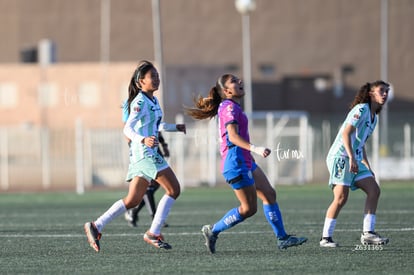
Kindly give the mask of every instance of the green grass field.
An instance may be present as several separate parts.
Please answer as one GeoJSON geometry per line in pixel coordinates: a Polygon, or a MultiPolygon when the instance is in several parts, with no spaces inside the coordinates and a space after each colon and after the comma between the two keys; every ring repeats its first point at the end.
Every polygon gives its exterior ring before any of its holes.
{"type": "MultiPolygon", "coordinates": [[[[142,235],[149,226],[150,219],[145,208],[141,213],[138,229],[129,227],[122,216],[117,218],[104,229],[101,244],[101,252],[97,253],[88,246],[83,230],[83,224],[96,218],[118,199],[124,196],[127,191],[89,191],[83,195],[72,193],[0,194],[0,274],[211,274],[414,274],[414,256],[414,183],[382,183],[382,193],[378,210],[376,231],[390,238],[390,244],[380,247],[365,247],[360,244],[359,239],[362,223],[364,196],[362,191],[352,192],[347,204],[339,216],[334,238],[341,246],[336,249],[321,249],[319,243],[326,209],[333,195],[326,185],[277,186],[278,199],[288,233],[306,236],[310,239],[304,245],[281,251],[277,250],[275,238],[260,209],[254,217],[221,234],[217,242],[217,254],[211,255],[207,252],[200,230],[202,225],[214,222],[237,203],[231,188],[186,188],[173,208],[168,219],[170,226],[162,231],[166,239],[173,247],[172,251],[162,251],[148,245],[142,239],[142,235]]],[[[161,196],[163,191],[158,191],[157,198],[161,196]]]]}

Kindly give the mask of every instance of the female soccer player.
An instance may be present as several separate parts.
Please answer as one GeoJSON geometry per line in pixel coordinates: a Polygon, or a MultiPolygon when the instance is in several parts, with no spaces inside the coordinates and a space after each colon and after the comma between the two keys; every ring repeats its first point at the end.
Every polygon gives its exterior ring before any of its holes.
{"type": "MultiPolygon", "coordinates": [[[[125,218],[129,225],[133,227],[137,227],[137,223],[139,219],[138,215],[141,209],[146,206],[150,214],[152,219],[154,219],[156,210],[156,206],[154,194],[159,189],[160,185],[156,182],[153,179],[148,186],[146,193],[144,195],[142,200],[139,205],[131,209],[128,209],[125,213],[125,218]]],[[[158,137],[159,145],[158,150],[159,154],[163,157],[169,157],[169,152],[168,145],[160,132],[158,132],[158,137]]],[[[124,124],[127,122],[130,113],[129,108],[128,100],[125,100],[122,106],[122,120],[124,124]]],[[[140,91],[136,84],[132,83],[129,88],[129,97],[133,99],[140,91]]],[[[127,138],[128,145],[130,149],[131,140],[127,138]]],[[[164,227],[168,227],[168,223],[164,223],[164,227]]]]}
{"type": "MultiPolygon", "coordinates": [[[[151,181],[142,200],[139,205],[133,208],[126,211],[124,216],[126,220],[131,227],[137,227],[138,225],[139,217],[139,213],[144,206],[146,206],[150,215],[152,219],[155,217],[156,207],[155,196],[154,198],[155,193],[159,188],[160,186],[156,181],[151,181]]],[[[164,223],[164,227],[168,227],[168,225],[164,223]]]]}
{"type": "Polygon", "coordinates": [[[366,194],[363,224],[363,232],[360,239],[362,244],[368,244],[379,245],[388,243],[388,238],[383,238],[374,231],[376,220],[376,210],[380,194],[380,190],[370,166],[365,149],[365,143],[374,130],[377,123],[377,117],[386,101],[388,96],[389,84],[383,81],[378,81],[371,83],[367,83],[361,87],[350,106],[350,110],[338,133],[334,142],[329,151],[326,161],[330,175],[329,184],[333,191],[334,198],[327,210],[322,235],[320,242],[320,247],[336,247],[339,245],[333,241],[332,237],[335,227],[337,218],[341,209],[346,203],[350,189],[355,190],[359,188],[363,190],[366,194]]]}
{"type": "MultiPolygon", "coordinates": [[[[160,185],[156,181],[152,180],[148,186],[147,190],[140,204],[132,209],[128,209],[125,213],[125,219],[131,227],[138,227],[137,223],[139,219],[138,214],[145,205],[152,219],[154,219],[156,211],[155,192],[159,189],[160,185]]],[[[158,153],[163,157],[169,157],[169,152],[168,145],[165,141],[164,137],[162,135],[160,131],[158,137],[159,144],[158,153]]],[[[167,227],[169,226],[166,222],[163,227],[167,227]]]]}
{"type": "Polygon", "coordinates": [[[249,137],[248,120],[240,105],[245,94],[242,81],[232,74],[225,74],[220,77],[215,85],[210,91],[208,97],[204,98],[200,96],[195,102],[195,107],[186,109],[187,114],[196,119],[214,118],[217,114],[219,121],[219,131],[221,139],[220,151],[222,159],[221,164],[221,171],[226,181],[233,189],[240,203],[239,207],[232,209],[213,225],[206,225],[202,227],[202,232],[206,240],[206,245],[210,253],[215,253],[215,246],[219,233],[232,227],[255,214],[257,210],[257,196],[262,200],[265,217],[270,224],[276,236],[279,249],[300,245],[308,240],[304,237],[296,237],[286,234],[278,204],[276,200],[276,193],[263,172],[254,161],[251,152],[265,158],[272,152],[268,148],[251,145],[249,137]]]}
{"type": "Polygon", "coordinates": [[[180,185],[174,173],[164,158],[160,156],[157,149],[158,145],[158,132],[160,128],[171,131],[180,131],[186,133],[186,129],[185,124],[166,124],[160,125],[162,117],[162,111],[157,99],[154,95],[160,84],[158,72],[152,63],[148,61],[142,61],[132,75],[130,85],[130,89],[141,89],[133,99],[131,92],[128,99],[130,115],[124,127],[124,133],[131,141],[131,148],[130,163],[126,180],[130,182],[127,196],[117,201],[102,215],[94,221],[85,223],[84,228],[88,241],[92,248],[98,252],[100,249],[100,243],[101,233],[105,225],[119,215],[124,214],[126,210],[134,207],[140,203],[144,195],[151,180],[155,180],[164,188],[166,192],[159,202],[156,213],[150,228],[144,235],[144,240],[157,248],[169,249],[173,248],[164,239],[160,232],[163,225],[173,204],[180,194],[180,185]]]}

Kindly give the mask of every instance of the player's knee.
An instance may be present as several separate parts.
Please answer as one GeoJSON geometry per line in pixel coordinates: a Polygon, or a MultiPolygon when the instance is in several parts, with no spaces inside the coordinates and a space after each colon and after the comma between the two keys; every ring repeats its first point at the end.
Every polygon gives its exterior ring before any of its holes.
{"type": "Polygon", "coordinates": [[[270,188],[267,193],[266,195],[266,199],[267,198],[269,202],[276,202],[276,198],[277,196],[276,191],[272,188],[270,188]]]}
{"type": "Polygon", "coordinates": [[[180,193],[180,190],[178,190],[172,194],[172,196],[175,200],[176,199],[180,196],[181,191],[180,193]]]}
{"type": "Polygon", "coordinates": [[[137,206],[140,202],[139,198],[135,197],[131,198],[126,197],[128,198],[124,198],[123,201],[126,209],[131,209],[137,206]]]}
{"type": "Polygon", "coordinates": [[[368,196],[376,199],[379,199],[381,192],[380,188],[377,185],[375,188],[371,188],[373,189],[369,191],[368,196]]]}
{"type": "Polygon", "coordinates": [[[239,208],[240,214],[243,218],[248,218],[256,214],[257,210],[257,205],[249,205],[247,206],[241,207],[239,208]]]}
{"type": "Polygon", "coordinates": [[[347,197],[345,196],[340,196],[336,198],[335,198],[334,202],[337,206],[341,208],[345,205],[347,201],[347,197]]]}
{"type": "Polygon", "coordinates": [[[166,190],[166,195],[167,195],[175,199],[177,199],[179,196],[181,192],[180,187],[179,185],[177,186],[172,187],[172,186],[166,190]]]}

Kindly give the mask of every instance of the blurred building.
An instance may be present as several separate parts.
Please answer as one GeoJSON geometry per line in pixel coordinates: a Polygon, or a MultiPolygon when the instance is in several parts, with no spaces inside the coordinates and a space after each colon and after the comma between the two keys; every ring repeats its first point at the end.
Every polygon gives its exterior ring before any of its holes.
{"type": "MultiPolygon", "coordinates": [[[[158,53],[154,44],[153,3],[158,1],[142,0],[0,0],[0,128],[45,128],[58,130],[50,138],[57,148],[62,148],[59,129],[72,130],[80,120],[86,129],[115,129],[118,134],[121,127],[121,103],[127,96],[128,83],[138,61],[142,59],[154,60],[158,53]]],[[[308,113],[310,125],[323,128],[327,120],[334,128],[342,120],[357,89],[366,82],[382,78],[385,70],[386,79],[392,83],[394,90],[393,99],[388,104],[386,120],[389,124],[390,148],[396,155],[411,154],[411,149],[406,150],[401,140],[403,124],[413,123],[414,94],[411,90],[411,79],[414,68],[414,38],[412,28],[414,21],[414,0],[256,0],[256,8],[250,15],[253,98],[253,111],[299,110],[308,113]],[[382,3],[387,3],[387,18],[382,17],[382,3]],[[384,36],[387,53],[383,54],[384,36]],[[387,31],[380,28],[384,21],[387,31]]],[[[243,77],[242,29],[241,15],[236,10],[234,0],[159,0],[164,68],[160,68],[165,86],[158,95],[162,99],[166,121],[172,123],[185,105],[191,105],[194,96],[207,93],[220,75],[229,72],[243,77]]],[[[336,130],[314,137],[324,145],[317,148],[320,167],[324,167],[324,152],[336,130]]],[[[60,151],[55,164],[75,152],[74,140],[71,135],[66,149],[60,151]]],[[[28,135],[20,133],[3,135],[15,142],[18,154],[21,146],[16,137],[28,135]]],[[[73,177],[75,166],[68,170],[65,162],[55,176],[61,178],[63,171],[73,177]]],[[[115,148],[107,157],[104,172],[113,164],[109,161],[120,153],[115,148]]],[[[98,148],[107,148],[106,135],[98,133],[98,148]]],[[[41,149],[35,147],[36,158],[26,163],[39,162],[41,149]]],[[[16,181],[20,181],[20,168],[16,167],[16,181]]],[[[51,182],[47,176],[42,182],[51,182]]],[[[103,161],[100,154],[96,159],[103,161]]],[[[73,165],[73,158],[67,161],[73,165]]],[[[74,178],[66,179],[72,183],[74,178]]]]}
{"type": "MultiPolygon", "coordinates": [[[[34,109],[45,93],[55,94],[55,107],[62,109],[72,108],[79,115],[77,100],[84,97],[85,90],[92,90],[88,96],[93,101],[85,105],[105,104],[106,108],[104,120],[119,119],[109,111],[120,104],[122,96],[121,90],[125,89],[137,61],[141,59],[154,60],[152,6],[150,0],[74,0],[70,1],[56,0],[0,0],[0,34],[3,41],[0,45],[0,124],[16,123],[17,115],[4,117],[5,111],[9,114],[27,101],[34,109]],[[44,68],[36,66],[39,60],[38,45],[44,39],[51,41],[51,66],[44,68]]],[[[256,10],[251,13],[251,37],[254,110],[283,110],[300,109],[315,114],[343,113],[358,87],[366,82],[381,79],[381,0],[310,0],[305,2],[296,0],[258,0],[256,10]]],[[[221,73],[232,72],[242,76],[242,34],[241,17],[235,8],[234,0],[213,0],[209,1],[193,0],[160,0],[165,86],[163,96],[167,117],[181,112],[183,104],[191,104],[192,97],[199,93],[206,93],[221,73]]],[[[389,108],[394,112],[411,111],[414,105],[414,95],[411,91],[410,75],[414,68],[414,39],[411,28],[414,20],[414,2],[410,0],[388,0],[388,56],[387,77],[394,84],[395,97],[389,108]]],[[[37,117],[40,111],[34,111],[24,116],[37,117]]],[[[113,121],[105,121],[103,125],[114,125],[113,121]]],[[[53,118],[42,118],[49,121],[53,118]]]]}

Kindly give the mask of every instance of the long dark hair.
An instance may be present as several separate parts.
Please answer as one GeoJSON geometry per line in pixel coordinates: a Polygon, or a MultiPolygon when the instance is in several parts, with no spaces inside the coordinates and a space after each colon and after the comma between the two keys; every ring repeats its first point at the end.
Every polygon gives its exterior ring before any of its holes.
{"type": "Polygon", "coordinates": [[[137,96],[141,89],[141,87],[139,87],[139,80],[144,78],[147,72],[151,70],[154,66],[151,62],[146,60],[141,60],[143,61],[140,61],[131,78],[130,83],[128,89],[128,98],[126,103],[128,107],[128,115],[130,112],[130,105],[134,98],[137,96]]]}
{"type": "MultiPolygon", "coordinates": [[[[370,83],[368,82],[361,87],[357,93],[355,97],[349,107],[351,109],[357,105],[358,104],[363,103],[367,103],[371,104],[371,100],[370,93],[374,88],[380,86],[385,86],[388,90],[390,85],[386,82],[381,80],[377,80],[377,81],[370,83]]],[[[379,107],[376,111],[377,115],[381,111],[382,107],[379,107]]]]}
{"type": "Polygon", "coordinates": [[[224,74],[218,79],[215,86],[210,89],[208,97],[197,96],[193,101],[195,106],[190,108],[185,108],[186,113],[190,116],[196,119],[200,120],[208,118],[212,118],[216,116],[218,112],[218,108],[220,103],[225,97],[223,91],[225,87],[225,83],[228,79],[234,76],[230,74],[224,74]]]}

